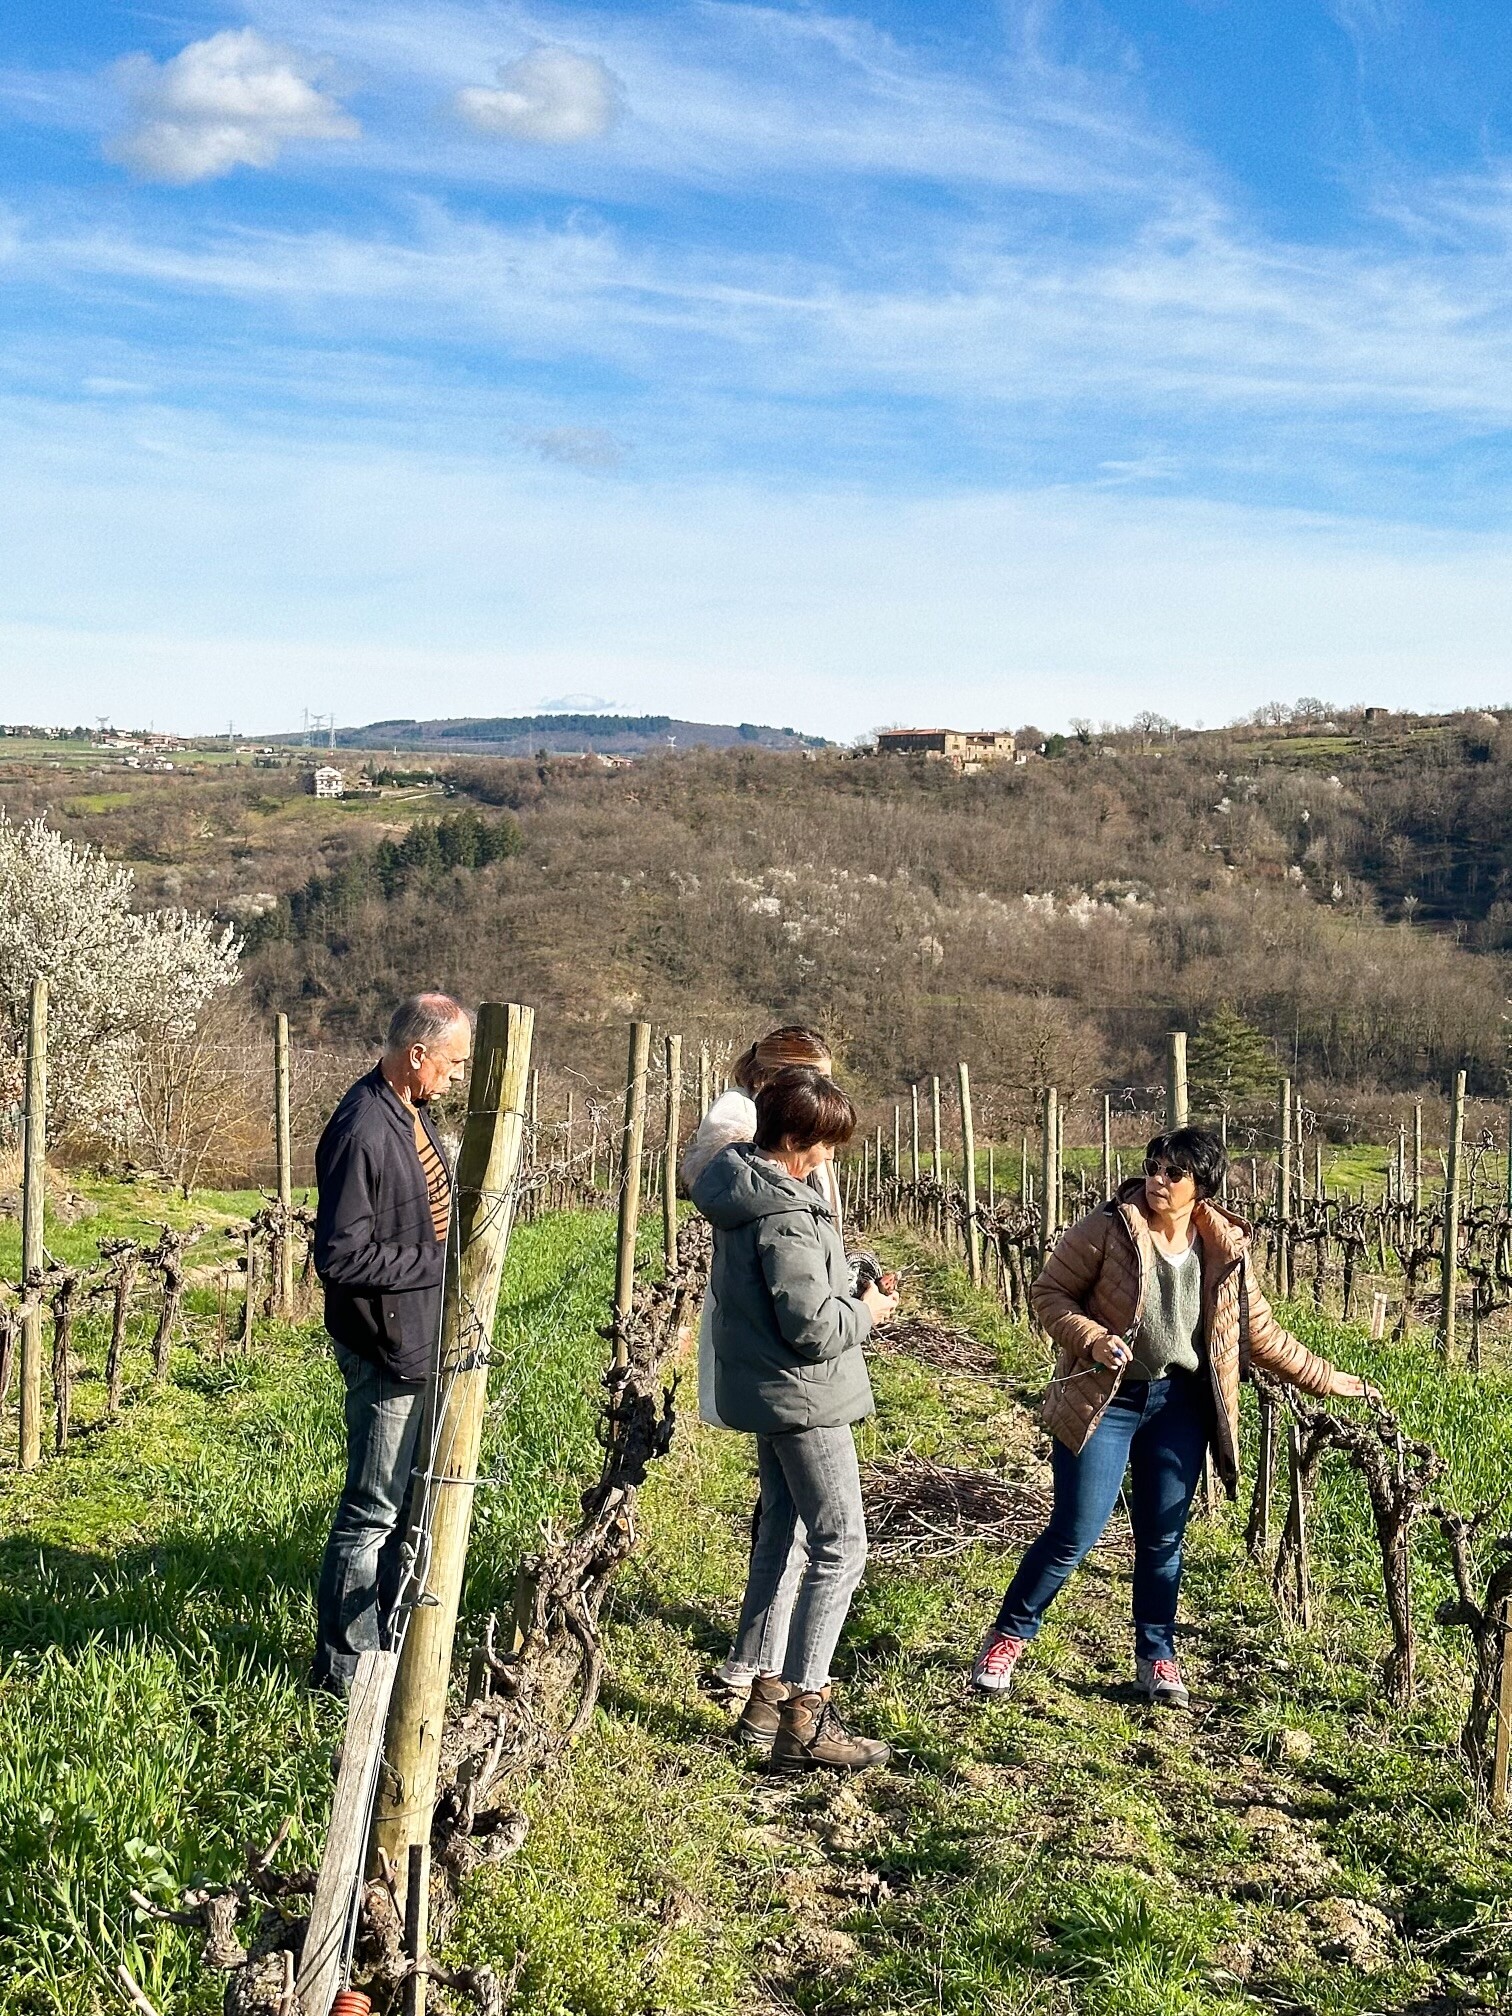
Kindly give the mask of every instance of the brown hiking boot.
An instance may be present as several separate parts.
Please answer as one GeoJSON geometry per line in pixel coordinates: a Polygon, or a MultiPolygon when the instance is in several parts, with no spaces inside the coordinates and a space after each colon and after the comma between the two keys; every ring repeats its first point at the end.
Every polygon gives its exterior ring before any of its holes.
{"type": "Polygon", "coordinates": [[[758,1675],[754,1680],[737,1724],[737,1735],[741,1743],[762,1750],[770,1750],[779,1726],[782,1708],[793,1691],[789,1683],[774,1675],[758,1675]]]}
{"type": "Polygon", "coordinates": [[[848,1730],[833,1705],[829,1684],[819,1692],[792,1692],[781,1708],[779,1725],[772,1747],[772,1763],[790,1772],[817,1769],[862,1770],[887,1763],[891,1753],[886,1742],[857,1736],[848,1730]]]}

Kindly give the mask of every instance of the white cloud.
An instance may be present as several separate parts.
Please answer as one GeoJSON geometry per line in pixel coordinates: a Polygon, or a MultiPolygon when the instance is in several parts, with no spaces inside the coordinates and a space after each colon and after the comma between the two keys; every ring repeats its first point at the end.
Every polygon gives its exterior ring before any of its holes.
{"type": "Polygon", "coordinates": [[[322,67],[315,59],[267,40],[252,28],[223,31],[188,45],[163,65],[142,54],[125,58],[115,72],[136,122],[107,146],[106,153],[146,179],[184,185],[224,175],[238,166],[271,167],[289,141],[352,138],[360,130],[335,98],[317,86],[322,67]]]}
{"type": "Polygon", "coordinates": [[[615,123],[621,112],[621,85],[601,59],[562,47],[542,46],[500,68],[498,88],[468,87],[457,92],[453,105],[461,118],[479,131],[492,136],[558,145],[601,139],[615,123]]]}

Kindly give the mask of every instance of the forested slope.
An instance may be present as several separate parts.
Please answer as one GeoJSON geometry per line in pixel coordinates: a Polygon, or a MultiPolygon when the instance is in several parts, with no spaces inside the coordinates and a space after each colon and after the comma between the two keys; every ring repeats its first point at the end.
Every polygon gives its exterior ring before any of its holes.
{"type": "Polygon", "coordinates": [[[856,1083],[880,1096],[968,1055],[1004,1119],[1026,1111],[1047,1078],[1068,1091],[1153,1084],[1167,1026],[1197,1027],[1226,1001],[1267,1036],[1277,1061],[1340,1104],[1445,1081],[1462,1062],[1483,1097],[1503,1092],[1508,937],[1512,935],[1512,726],[1505,714],[1352,732],[1086,733],[1021,766],[963,779],[931,763],[761,751],[671,752],[610,773],[573,761],[453,760],[432,794],[325,805],[299,796],[292,772],[134,778],[92,795],[20,768],[0,772],[0,796],[13,817],[36,810],[138,865],[141,894],[210,908],[248,929],[250,973],[261,1005],[287,1007],[306,1036],[367,1044],[395,993],[430,980],[473,998],[526,997],[549,1013],[554,1061],[607,1083],[627,1014],[734,1041],[755,1024],[802,1017],[830,1030],[856,1083]]]}

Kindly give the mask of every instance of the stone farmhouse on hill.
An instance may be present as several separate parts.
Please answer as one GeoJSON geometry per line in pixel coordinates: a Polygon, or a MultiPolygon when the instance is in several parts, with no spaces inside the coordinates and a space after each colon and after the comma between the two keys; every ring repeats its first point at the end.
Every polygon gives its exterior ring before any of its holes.
{"type": "Polygon", "coordinates": [[[1006,731],[963,731],[948,729],[897,729],[879,732],[877,739],[878,755],[917,756],[947,763],[959,773],[968,774],[994,764],[1016,762],[1017,756],[1015,735],[1006,731]]]}

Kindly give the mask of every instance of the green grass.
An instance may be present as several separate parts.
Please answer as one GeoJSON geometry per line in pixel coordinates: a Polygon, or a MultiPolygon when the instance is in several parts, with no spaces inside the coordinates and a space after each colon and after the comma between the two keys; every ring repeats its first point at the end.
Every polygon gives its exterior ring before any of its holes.
{"type": "MultiPolygon", "coordinates": [[[[286,1813],[295,1819],[291,1856],[318,1858],[341,1711],[304,1688],[313,1631],[313,1582],[342,1467],[339,1377],[319,1331],[279,1329],[249,1358],[219,1362],[208,1344],[177,1349],[166,1386],[153,1389],[137,1351],[123,1421],[31,1474],[0,1478],[0,2013],[118,2010],[115,1966],[123,1958],[165,2016],[219,2010],[222,1985],[199,1968],[195,1941],[171,1928],[140,1922],[126,1895],[132,1884],[166,1900],[187,1882],[239,1874],[246,1844],[268,1839],[286,1813]]],[[[499,1324],[499,1401],[485,1441],[485,1467],[510,1481],[484,1494],[469,1594],[479,1603],[506,1600],[515,1557],[543,1518],[564,1516],[593,1460],[593,1381],[602,1350],[588,1319],[605,1307],[613,1227],[562,1219],[516,1230],[499,1324]]]]}
{"type": "MultiPolygon", "coordinates": [[[[100,1240],[128,1236],[151,1246],[165,1223],[179,1230],[203,1224],[215,1235],[197,1243],[190,1253],[191,1268],[224,1263],[242,1249],[239,1240],[224,1237],[226,1229],[243,1223],[265,1205],[268,1198],[258,1190],[227,1191],[200,1189],[187,1201],[175,1187],[158,1181],[127,1182],[92,1177],[84,1172],[49,1172],[43,1234],[48,1252],[68,1265],[93,1265],[97,1260],[100,1240]]],[[[0,1219],[0,1278],[17,1279],[21,1260],[21,1230],[18,1218],[0,1219]]],[[[314,1190],[295,1190],[294,1202],[314,1204],[314,1190]]]]}
{"type": "MultiPolygon", "coordinates": [[[[1317,1627],[1287,1636],[1242,1548],[1239,1510],[1193,1522],[1185,1609],[1196,1714],[1158,1717],[1128,1687],[1127,1570],[1097,1554],[1051,1614],[1008,1702],[978,1706],[962,1673],[1013,1562],[982,1546],[937,1565],[869,1568],[839,1658],[845,1697],[859,1724],[895,1742],[895,1766],[857,1783],[773,1780],[741,1756],[699,1678],[727,1647],[742,1583],[752,1483],[748,1440],[696,1426],[687,1392],[676,1446],[641,1498],[642,1544],[620,1575],[607,1618],[612,1671],[599,1711],[572,1757],[519,1794],[533,1826],[519,1855],[472,1878],[455,1935],[457,1955],[519,1970],[514,2008],[528,2016],[717,2016],[783,2010],[830,2016],[922,2011],[1003,2016],[1235,2016],[1258,2007],[1364,2016],[1510,2006],[1512,1967],[1499,1932],[1512,1899],[1509,1835],[1475,1815],[1454,1747],[1466,1687],[1463,1643],[1430,1621],[1446,1583],[1431,1541],[1418,1546],[1423,1698],[1403,1717],[1379,1699],[1385,1628],[1361,1487],[1337,1467],[1325,1470],[1314,1513],[1317,1627]]],[[[247,1362],[180,1350],[166,1391],[136,1390],[124,1423],[0,1496],[0,2013],[118,2009],[110,1974],[123,1955],[166,2016],[209,2016],[221,1997],[184,1935],[135,1922],[126,1888],[167,1896],[194,1875],[224,1876],[290,1812],[297,1856],[318,1852],[339,1710],[304,1693],[313,1576],[340,1465],[337,1379],[316,1335],[284,1331],[247,1362]]],[[[519,1229],[510,1256],[474,1549],[464,1642],[546,1520],[567,1520],[598,1459],[593,1427],[613,1247],[608,1220],[576,1216],[519,1229]]],[[[1033,1475],[1043,1455],[1026,1397],[1044,1377],[1045,1348],[923,1250],[909,1251],[911,1294],[993,1346],[1001,1379],[946,1378],[904,1357],[877,1358],[878,1416],[861,1431],[863,1457],[904,1450],[1033,1475]]],[[[1452,1458],[1444,1495],[1467,1506],[1496,1489],[1512,1458],[1507,1382],[1444,1376],[1432,1353],[1389,1348],[1292,1310],[1308,1340],[1382,1381],[1413,1429],[1433,1434],[1452,1458]]]]}

